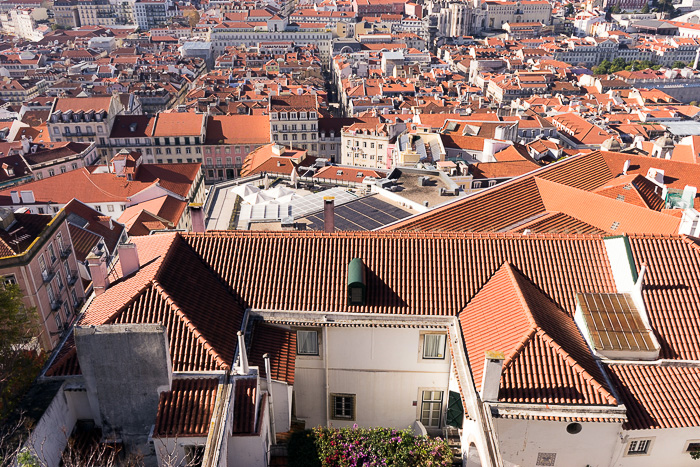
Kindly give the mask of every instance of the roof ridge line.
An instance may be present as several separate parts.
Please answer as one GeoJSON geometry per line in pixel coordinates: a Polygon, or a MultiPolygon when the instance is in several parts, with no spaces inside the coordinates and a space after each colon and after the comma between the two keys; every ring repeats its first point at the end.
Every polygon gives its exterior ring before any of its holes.
{"type": "Polygon", "coordinates": [[[563,358],[565,362],[570,364],[571,368],[577,371],[586,381],[589,384],[597,390],[606,394],[606,399],[611,399],[616,403],[618,403],[617,399],[599,382],[584,368],[580,365],[576,359],[568,352],[551,336],[541,327],[537,326],[536,332],[542,337],[549,346],[563,358]]]}
{"type": "Polygon", "coordinates": [[[182,310],[181,308],[159,282],[154,278],[152,282],[156,291],[164,297],[165,301],[169,304],[188,329],[193,333],[194,337],[204,345],[207,351],[211,353],[220,365],[225,366],[232,366],[232,364],[227,363],[208,341],[201,331],[197,328],[182,310]]]}

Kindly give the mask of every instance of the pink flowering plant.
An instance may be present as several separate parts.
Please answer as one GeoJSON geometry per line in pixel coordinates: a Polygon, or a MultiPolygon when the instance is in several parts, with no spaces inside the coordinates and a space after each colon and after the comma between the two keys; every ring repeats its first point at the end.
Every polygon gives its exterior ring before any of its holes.
{"type": "Polygon", "coordinates": [[[314,429],[315,441],[319,459],[323,467],[373,467],[388,466],[395,467],[432,466],[437,467],[450,466],[452,462],[452,453],[446,442],[439,438],[430,438],[426,436],[415,436],[410,429],[398,430],[383,428],[359,428],[355,425],[351,428],[332,428],[318,427],[314,429]]]}

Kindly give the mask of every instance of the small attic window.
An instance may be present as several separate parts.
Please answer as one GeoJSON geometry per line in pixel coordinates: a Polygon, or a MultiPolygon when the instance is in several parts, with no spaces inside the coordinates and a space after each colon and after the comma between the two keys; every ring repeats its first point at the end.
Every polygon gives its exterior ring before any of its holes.
{"type": "Polygon", "coordinates": [[[622,194],[618,194],[616,198],[616,200],[625,202],[625,195],[622,194]]]}
{"type": "Polygon", "coordinates": [[[347,300],[348,306],[364,306],[366,303],[366,273],[364,264],[360,258],[355,258],[348,264],[348,281],[347,300]]]}
{"type": "Polygon", "coordinates": [[[615,230],[619,227],[620,223],[618,221],[614,221],[611,226],[610,229],[611,230],[615,230]]]}

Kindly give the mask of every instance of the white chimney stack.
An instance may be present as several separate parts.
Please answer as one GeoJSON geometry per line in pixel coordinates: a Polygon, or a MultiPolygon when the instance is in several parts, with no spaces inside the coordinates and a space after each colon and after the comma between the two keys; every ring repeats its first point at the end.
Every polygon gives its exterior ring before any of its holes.
{"type": "Polygon", "coordinates": [[[122,273],[122,277],[126,277],[136,272],[140,269],[140,264],[137,247],[134,243],[125,243],[118,246],[118,255],[122,273]]]}
{"type": "Polygon", "coordinates": [[[237,335],[238,339],[239,357],[239,374],[244,375],[249,375],[249,366],[247,357],[247,353],[244,336],[242,331],[238,331],[237,335]]]}
{"type": "Polygon", "coordinates": [[[502,371],[503,362],[505,358],[503,352],[487,351],[485,354],[484,370],[482,375],[481,396],[483,401],[497,401],[500,387],[500,382],[502,371]]]}

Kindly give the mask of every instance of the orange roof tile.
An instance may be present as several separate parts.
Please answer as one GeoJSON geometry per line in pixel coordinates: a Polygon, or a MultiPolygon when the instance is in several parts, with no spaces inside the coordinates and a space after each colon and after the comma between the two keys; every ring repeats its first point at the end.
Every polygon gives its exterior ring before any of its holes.
{"type": "Polygon", "coordinates": [[[636,364],[613,364],[606,366],[612,374],[613,382],[619,389],[621,401],[626,406],[628,421],[622,425],[624,429],[635,430],[648,429],[692,427],[700,426],[700,412],[697,407],[700,402],[700,368],[694,367],[668,366],[636,364]]]}
{"type": "Polygon", "coordinates": [[[572,318],[568,316],[526,278],[506,262],[473,298],[459,317],[476,387],[481,387],[485,351],[504,351],[505,359],[503,365],[499,400],[508,402],[549,404],[554,403],[608,405],[617,405],[617,401],[608,388],[603,375],[572,318]],[[500,332],[494,333],[492,326],[494,320],[500,323],[500,332]]]}
{"type": "Polygon", "coordinates": [[[175,438],[180,437],[207,437],[216,399],[219,382],[217,378],[173,379],[171,391],[161,392],[153,435],[155,438],[167,437],[175,438]]]}

